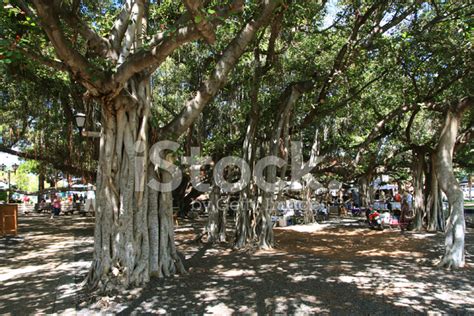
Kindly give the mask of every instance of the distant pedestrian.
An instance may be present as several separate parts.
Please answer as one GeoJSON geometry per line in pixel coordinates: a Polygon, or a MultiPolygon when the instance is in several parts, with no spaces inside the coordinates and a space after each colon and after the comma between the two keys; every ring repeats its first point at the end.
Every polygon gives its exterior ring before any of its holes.
{"type": "Polygon", "coordinates": [[[408,209],[410,210],[412,209],[413,201],[413,197],[411,193],[407,191],[407,193],[406,191],[403,198],[407,201],[406,202],[408,205],[408,209]]]}
{"type": "Polygon", "coordinates": [[[397,192],[394,197],[394,201],[400,203],[402,200],[402,198],[399,192],[397,192]]]}
{"type": "Polygon", "coordinates": [[[53,200],[52,205],[52,219],[55,216],[59,216],[61,208],[61,200],[58,195],[56,195],[53,200]]]}
{"type": "Polygon", "coordinates": [[[88,189],[87,193],[87,197],[85,205],[85,213],[90,212],[93,214],[95,214],[95,193],[92,186],[91,185],[88,189]]]}
{"type": "Polygon", "coordinates": [[[360,196],[358,192],[354,189],[352,189],[352,199],[355,207],[360,207],[360,196]]]}

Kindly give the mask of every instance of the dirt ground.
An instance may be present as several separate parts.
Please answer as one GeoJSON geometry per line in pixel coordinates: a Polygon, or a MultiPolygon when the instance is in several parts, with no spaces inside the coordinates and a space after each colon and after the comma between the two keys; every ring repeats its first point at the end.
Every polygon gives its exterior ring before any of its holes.
{"type": "Polygon", "coordinates": [[[321,313],[342,314],[380,314],[431,313],[474,314],[473,228],[469,226],[466,238],[467,268],[455,271],[438,270],[433,264],[443,252],[443,234],[401,233],[397,230],[376,231],[368,229],[361,219],[331,220],[323,225],[295,226],[275,229],[276,248],[270,251],[247,252],[233,251],[230,243],[210,245],[193,241],[202,230],[204,220],[193,222],[181,222],[176,231],[178,248],[184,257],[189,273],[171,278],[153,280],[144,288],[131,289],[124,293],[98,298],[84,296],[79,289],[92,257],[93,218],[66,216],[52,220],[42,215],[20,216],[20,237],[0,239],[0,314],[25,314],[58,313],[83,315],[99,311],[117,313],[125,315],[133,313],[210,314],[284,313],[295,314],[321,313]]]}

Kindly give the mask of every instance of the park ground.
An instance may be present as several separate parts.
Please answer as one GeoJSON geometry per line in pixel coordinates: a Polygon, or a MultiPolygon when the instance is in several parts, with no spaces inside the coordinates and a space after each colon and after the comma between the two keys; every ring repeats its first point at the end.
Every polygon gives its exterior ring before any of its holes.
{"type": "Polygon", "coordinates": [[[282,313],[381,314],[429,313],[474,314],[474,254],[472,214],[469,218],[466,239],[467,267],[456,271],[440,270],[433,265],[443,252],[443,235],[439,233],[401,233],[397,230],[374,231],[366,228],[362,219],[333,219],[322,225],[294,226],[275,229],[276,248],[270,251],[233,251],[230,244],[209,245],[194,240],[202,231],[204,220],[192,222],[180,222],[176,230],[178,248],[184,257],[188,273],[170,278],[153,280],[145,287],[99,297],[84,293],[80,288],[92,257],[93,235],[93,219],[87,217],[65,216],[51,220],[47,215],[22,215],[19,219],[19,237],[0,239],[0,314],[17,315],[51,313],[84,315],[101,311],[113,312],[126,315],[131,313],[212,314],[282,313]]]}

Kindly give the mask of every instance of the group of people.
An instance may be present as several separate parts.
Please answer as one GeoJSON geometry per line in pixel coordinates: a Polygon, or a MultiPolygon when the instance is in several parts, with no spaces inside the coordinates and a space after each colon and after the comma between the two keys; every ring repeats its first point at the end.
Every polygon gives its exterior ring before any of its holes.
{"type": "Polygon", "coordinates": [[[407,190],[401,190],[401,192],[397,192],[392,196],[391,192],[387,190],[387,191],[380,190],[376,196],[380,202],[381,201],[387,205],[387,209],[394,215],[399,218],[399,222],[402,232],[407,229],[414,215],[413,210],[413,195],[407,190]],[[398,204],[394,208],[393,203],[394,202],[398,204]]]}
{"type": "Polygon", "coordinates": [[[95,211],[95,195],[93,190],[88,191],[86,196],[82,194],[73,193],[69,195],[63,200],[59,194],[52,194],[47,202],[45,198],[41,198],[38,209],[41,210],[51,209],[51,218],[59,216],[63,202],[70,206],[76,206],[81,204],[85,204],[84,208],[86,212],[95,211]]]}
{"type": "Polygon", "coordinates": [[[376,194],[375,199],[382,202],[387,204],[387,208],[392,211],[392,202],[400,203],[401,207],[405,206],[408,210],[412,210],[413,200],[413,195],[407,190],[403,190],[392,195],[390,190],[379,190],[376,194]]]}
{"type": "MultiPolygon", "coordinates": [[[[51,212],[51,218],[54,218],[55,216],[59,216],[61,209],[61,204],[62,202],[60,196],[57,194],[52,194],[50,198],[51,212]]],[[[48,204],[44,198],[40,200],[40,201],[38,209],[40,210],[44,210],[48,208],[48,204]]]]}
{"type": "Polygon", "coordinates": [[[355,189],[345,190],[341,188],[337,191],[333,190],[332,191],[328,191],[320,197],[319,202],[324,205],[329,206],[338,206],[338,210],[339,216],[343,216],[347,215],[347,211],[356,208],[360,208],[361,204],[360,194],[355,189]]]}

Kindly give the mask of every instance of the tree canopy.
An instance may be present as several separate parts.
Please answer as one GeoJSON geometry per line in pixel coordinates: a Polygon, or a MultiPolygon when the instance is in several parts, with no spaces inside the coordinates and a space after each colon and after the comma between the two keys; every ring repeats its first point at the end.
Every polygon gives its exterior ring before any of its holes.
{"type": "MultiPolygon", "coordinates": [[[[168,275],[184,269],[174,249],[171,219],[173,201],[186,201],[184,184],[171,196],[164,193],[156,194],[142,185],[151,179],[170,179],[170,170],[153,166],[149,149],[160,139],[180,142],[179,154],[189,154],[192,146],[200,146],[202,155],[209,155],[215,160],[228,156],[243,156],[253,170],[256,161],[266,156],[277,156],[288,162],[292,149],[290,141],[302,141],[304,159],[312,159],[316,153],[323,159],[310,172],[325,185],[333,178],[358,184],[366,205],[370,200],[368,186],[379,174],[390,174],[400,180],[409,180],[418,186],[416,207],[418,228],[444,229],[445,217],[440,221],[436,205],[438,186],[448,197],[452,212],[460,207],[458,193],[448,188],[458,185],[452,176],[454,167],[472,173],[473,97],[474,6],[467,1],[302,1],[280,0],[244,1],[157,1],[135,0],[114,1],[58,0],[8,0],[0,8],[1,151],[40,161],[39,173],[54,168],[72,174],[96,179],[98,186],[98,213],[95,260],[89,279],[93,287],[146,282],[150,276],[168,275]],[[101,132],[101,139],[79,137],[73,116],[78,112],[87,113],[86,129],[101,132]]],[[[253,207],[242,206],[237,215],[237,247],[256,241],[262,247],[273,247],[270,215],[273,203],[258,205],[253,207]]],[[[268,166],[265,177],[270,182],[289,178],[290,167],[268,166]]],[[[259,196],[273,197],[247,187],[239,197],[258,201],[259,196]]],[[[190,168],[176,162],[186,175],[189,183],[190,168]]],[[[456,259],[443,263],[456,266],[464,264],[456,259]]],[[[453,221],[448,227],[463,230],[453,221]]]]}

